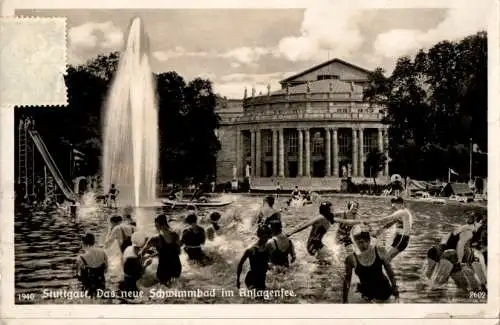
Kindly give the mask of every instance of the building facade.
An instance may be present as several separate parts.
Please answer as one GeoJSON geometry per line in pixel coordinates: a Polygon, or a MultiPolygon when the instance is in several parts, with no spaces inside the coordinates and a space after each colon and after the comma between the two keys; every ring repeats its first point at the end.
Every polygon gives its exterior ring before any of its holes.
{"type": "MultiPolygon", "coordinates": [[[[281,89],[273,92],[268,88],[267,94],[256,95],[253,89],[249,95],[245,89],[244,100],[225,100],[219,105],[218,112],[221,118],[221,126],[217,132],[222,148],[217,157],[217,182],[225,182],[249,176],[254,185],[271,185],[278,180],[283,184],[302,184],[305,180],[328,179],[330,184],[337,179],[339,183],[342,177],[369,177],[364,170],[364,163],[367,153],[374,149],[385,152],[387,147],[387,126],[380,123],[383,116],[382,108],[363,102],[363,90],[368,80],[369,71],[338,59],[333,59],[281,81],[281,89]]],[[[386,176],[390,173],[386,162],[385,170],[379,176],[386,176]]]]}

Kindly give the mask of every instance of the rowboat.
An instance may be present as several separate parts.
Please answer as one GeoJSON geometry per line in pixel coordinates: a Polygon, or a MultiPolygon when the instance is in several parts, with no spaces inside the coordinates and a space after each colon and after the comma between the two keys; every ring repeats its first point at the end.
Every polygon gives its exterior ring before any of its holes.
{"type": "Polygon", "coordinates": [[[177,200],[163,199],[161,200],[163,204],[168,206],[185,207],[192,205],[192,206],[201,207],[223,207],[228,205],[232,203],[232,201],[231,200],[219,201],[216,200],[204,202],[198,201],[183,200],[179,201],[177,200]]]}

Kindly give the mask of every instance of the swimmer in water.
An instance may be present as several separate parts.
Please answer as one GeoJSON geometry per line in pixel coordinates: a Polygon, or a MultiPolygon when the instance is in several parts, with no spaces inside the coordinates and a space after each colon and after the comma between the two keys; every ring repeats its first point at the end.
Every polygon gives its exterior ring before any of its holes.
{"type": "Polygon", "coordinates": [[[249,258],[250,268],[245,278],[245,283],[248,289],[265,290],[266,288],[266,277],[269,266],[269,251],[267,247],[268,234],[266,230],[260,227],[257,231],[258,241],[248,249],[246,249],[238,265],[237,272],[237,280],[236,285],[239,290],[240,286],[240,278],[245,261],[249,258]]]}
{"type": "Polygon", "coordinates": [[[358,290],[364,300],[369,302],[380,303],[386,302],[392,296],[399,299],[399,293],[394,274],[387,255],[385,248],[376,246],[371,243],[371,235],[368,227],[357,225],[352,228],[351,235],[356,250],[345,259],[345,275],[343,289],[343,303],[348,303],[348,300],[353,270],[361,282],[358,284],[358,290]]]}
{"type": "Polygon", "coordinates": [[[139,254],[141,256],[151,248],[155,248],[158,256],[158,266],[156,275],[159,282],[165,285],[169,285],[172,281],[180,276],[182,269],[182,265],[180,260],[181,246],[179,235],[171,229],[168,223],[167,216],[162,213],[155,218],[155,227],[158,233],[157,235],[149,239],[148,241],[141,250],[139,254]]]}
{"type": "Polygon", "coordinates": [[[215,211],[210,214],[209,219],[210,217],[210,225],[206,230],[206,238],[211,241],[214,240],[215,236],[220,232],[220,226],[218,223],[221,217],[220,213],[216,211],[215,211]]]}
{"type": "Polygon", "coordinates": [[[294,247],[293,243],[282,231],[282,223],[272,223],[271,226],[271,230],[273,237],[267,241],[267,246],[270,253],[270,261],[272,265],[280,267],[289,267],[290,263],[294,263],[296,256],[294,247]]]}
{"type": "MultiPolygon", "coordinates": [[[[339,224],[339,226],[336,235],[336,240],[338,244],[343,244],[347,251],[351,247],[352,243],[351,239],[351,235],[350,233],[353,225],[347,224],[339,224]]],[[[357,219],[357,214],[359,207],[359,203],[356,201],[349,201],[347,204],[347,209],[350,213],[345,212],[345,219],[357,219]]]]}
{"type": "Polygon", "coordinates": [[[306,228],[311,226],[311,231],[307,241],[307,250],[310,255],[315,256],[320,260],[324,260],[324,256],[326,253],[326,248],[323,242],[323,238],[331,226],[336,221],[341,224],[355,225],[363,222],[359,220],[349,220],[341,217],[345,216],[346,212],[336,213],[332,212],[332,203],[327,201],[320,203],[319,209],[319,213],[321,216],[305,226],[303,226],[289,234],[289,236],[306,228]],[[335,219],[336,217],[340,218],[335,219]]]}
{"type": "Polygon", "coordinates": [[[106,285],[105,280],[105,275],[108,269],[108,259],[107,255],[103,249],[95,246],[95,237],[92,233],[88,233],[83,236],[82,241],[84,252],[77,257],[76,261],[77,277],[81,284],[83,290],[88,290],[90,296],[95,297],[98,289],[104,290],[106,285]]]}
{"type": "Polygon", "coordinates": [[[187,255],[191,261],[196,262],[203,265],[210,261],[209,257],[203,252],[202,247],[205,243],[206,239],[206,235],[205,231],[202,227],[197,224],[197,216],[194,212],[187,215],[185,220],[188,226],[183,232],[181,242],[182,245],[184,245],[184,250],[187,255]]]}
{"type": "Polygon", "coordinates": [[[116,241],[120,247],[120,251],[123,253],[128,246],[132,245],[131,237],[135,230],[135,227],[124,223],[121,216],[115,215],[110,218],[110,224],[111,224],[104,246],[107,248],[116,241]]]}
{"type": "Polygon", "coordinates": [[[120,290],[127,291],[138,291],[137,282],[142,276],[144,269],[142,263],[141,258],[139,254],[141,249],[146,243],[146,238],[142,233],[135,232],[131,238],[132,245],[128,246],[125,250],[123,254],[123,267],[124,275],[123,280],[120,284],[120,290]]]}
{"type": "Polygon", "coordinates": [[[391,199],[392,208],[396,211],[387,217],[372,221],[373,222],[386,222],[377,232],[374,237],[378,238],[382,232],[396,224],[396,233],[389,251],[388,256],[389,262],[393,259],[407,248],[410,238],[413,217],[411,211],[405,206],[403,198],[399,197],[391,199]]]}
{"type": "Polygon", "coordinates": [[[274,208],[275,200],[274,196],[267,196],[264,200],[264,205],[259,212],[258,217],[257,223],[258,229],[262,228],[267,233],[268,239],[272,236],[270,227],[272,223],[277,223],[281,224],[281,215],[279,211],[274,208]]]}
{"type": "Polygon", "coordinates": [[[475,214],[470,214],[466,216],[466,224],[458,227],[448,234],[441,243],[440,245],[432,247],[427,253],[427,268],[424,275],[428,278],[434,277],[437,284],[444,284],[450,276],[459,288],[467,288],[471,286],[475,289],[480,285],[482,290],[486,291],[486,273],[484,260],[471,249],[470,244],[476,230],[480,228],[481,223],[476,223],[475,214]],[[480,282],[477,284],[473,272],[475,272],[480,282]]]}

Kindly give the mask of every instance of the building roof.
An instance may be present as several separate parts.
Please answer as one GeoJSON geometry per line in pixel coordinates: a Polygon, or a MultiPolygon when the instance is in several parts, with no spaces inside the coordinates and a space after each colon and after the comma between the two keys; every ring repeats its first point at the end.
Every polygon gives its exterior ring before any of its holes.
{"type": "MultiPolygon", "coordinates": [[[[310,93],[326,93],[330,92],[330,84],[332,84],[332,92],[335,93],[363,93],[363,86],[359,85],[352,82],[344,81],[337,79],[327,79],[323,80],[318,80],[309,82],[310,93]]],[[[306,93],[307,87],[307,83],[303,83],[298,85],[289,87],[289,94],[302,94],[306,93]]],[[[271,93],[271,95],[277,95],[286,94],[286,89],[281,89],[271,93]]]]}
{"type": "Polygon", "coordinates": [[[297,78],[310,73],[323,67],[333,63],[339,63],[360,71],[364,73],[370,73],[372,72],[368,70],[355,65],[337,58],[334,58],[334,59],[324,62],[318,65],[312,67],[299,73],[289,77],[280,81],[280,84],[283,84],[292,81],[297,78]]]}

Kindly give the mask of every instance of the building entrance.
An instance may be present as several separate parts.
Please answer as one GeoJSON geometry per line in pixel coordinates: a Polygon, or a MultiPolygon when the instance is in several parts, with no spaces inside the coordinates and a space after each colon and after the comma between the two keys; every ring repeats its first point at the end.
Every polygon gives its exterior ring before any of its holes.
{"type": "Polygon", "coordinates": [[[312,162],[313,168],[312,173],[312,177],[325,177],[325,161],[323,160],[317,160],[319,161],[314,161],[312,162]]]}

